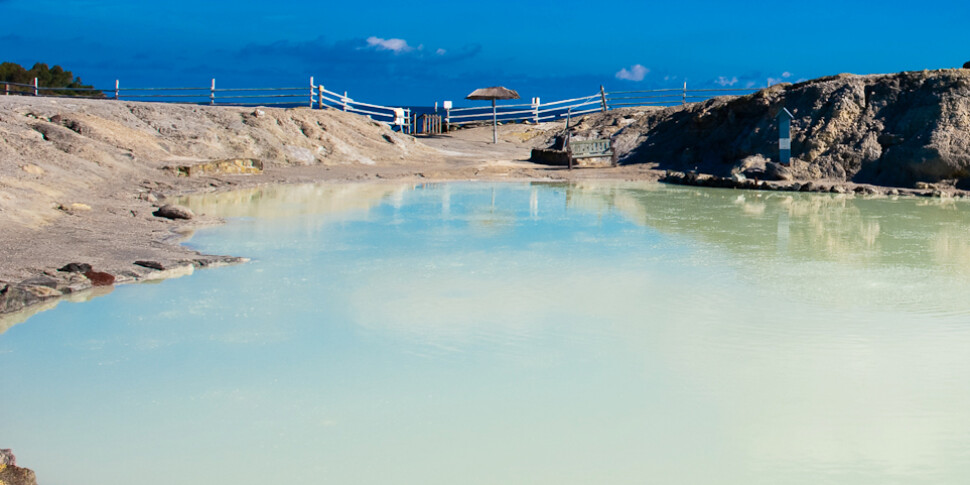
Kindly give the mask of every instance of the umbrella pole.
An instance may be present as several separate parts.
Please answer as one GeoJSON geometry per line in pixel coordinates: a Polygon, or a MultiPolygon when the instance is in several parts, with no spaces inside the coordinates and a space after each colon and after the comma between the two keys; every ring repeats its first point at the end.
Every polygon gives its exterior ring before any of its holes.
{"type": "Polygon", "coordinates": [[[497,144],[497,120],[496,107],[496,103],[495,99],[492,99],[493,115],[493,144],[497,144]]]}

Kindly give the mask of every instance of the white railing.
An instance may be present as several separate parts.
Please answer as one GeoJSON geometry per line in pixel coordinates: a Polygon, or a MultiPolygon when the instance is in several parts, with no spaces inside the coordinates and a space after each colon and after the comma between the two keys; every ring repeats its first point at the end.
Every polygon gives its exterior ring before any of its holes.
{"type": "MultiPolygon", "coordinates": [[[[366,116],[376,121],[398,127],[405,133],[414,133],[417,115],[409,108],[378,105],[355,100],[345,91],[341,93],[328,90],[321,84],[315,84],[312,76],[308,86],[275,88],[217,88],[213,78],[208,87],[135,88],[123,87],[117,79],[113,89],[42,87],[35,78],[31,84],[4,82],[4,94],[17,95],[86,97],[90,98],[220,105],[253,106],[281,106],[337,109],[366,116]]],[[[608,92],[601,86],[599,92],[592,95],[543,103],[537,96],[527,103],[496,104],[495,119],[502,122],[530,122],[537,123],[617,108],[640,106],[664,106],[697,102],[719,96],[748,94],[758,90],[729,88],[688,90],[686,81],[682,88],[608,92]]],[[[491,103],[480,106],[453,108],[446,102],[444,121],[445,128],[491,122],[493,114],[491,103]]]]}
{"type": "Polygon", "coordinates": [[[310,107],[316,107],[320,109],[328,107],[363,115],[380,122],[393,126],[398,126],[405,133],[413,133],[414,121],[410,109],[378,105],[357,101],[351,98],[346,91],[342,94],[328,90],[322,85],[315,85],[311,76],[309,101],[310,107]]]}
{"type": "MultiPolygon", "coordinates": [[[[604,96],[602,92],[594,95],[546,103],[542,103],[540,98],[533,98],[530,103],[506,104],[496,104],[495,115],[496,120],[505,122],[528,121],[536,123],[572,116],[605,110],[604,96]]],[[[493,118],[493,113],[491,104],[478,107],[466,107],[445,109],[445,125],[450,126],[459,126],[470,124],[491,122],[493,118]]]]}

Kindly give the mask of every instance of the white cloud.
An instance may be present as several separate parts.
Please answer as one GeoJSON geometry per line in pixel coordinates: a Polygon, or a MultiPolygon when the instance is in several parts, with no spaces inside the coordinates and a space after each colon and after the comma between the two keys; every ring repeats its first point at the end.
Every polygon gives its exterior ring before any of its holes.
{"type": "Polygon", "coordinates": [[[792,76],[792,73],[791,73],[787,71],[781,74],[782,78],[788,78],[792,76]]]}
{"type": "Polygon", "coordinates": [[[717,80],[713,81],[717,84],[721,86],[732,86],[738,83],[739,79],[735,76],[735,77],[728,78],[724,76],[719,76],[717,80]]]}
{"type": "Polygon", "coordinates": [[[378,50],[389,50],[397,53],[408,52],[414,49],[403,39],[399,39],[395,38],[389,39],[380,38],[375,36],[371,36],[366,39],[368,46],[376,48],[378,50]]]}
{"type": "Polygon", "coordinates": [[[617,72],[615,76],[618,79],[634,81],[642,81],[649,71],[649,69],[640,64],[636,64],[629,69],[624,68],[617,72]]]}
{"type": "Polygon", "coordinates": [[[436,54],[439,55],[443,55],[447,52],[446,50],[442,48],[439,48],[436,50],[436,54]]]}

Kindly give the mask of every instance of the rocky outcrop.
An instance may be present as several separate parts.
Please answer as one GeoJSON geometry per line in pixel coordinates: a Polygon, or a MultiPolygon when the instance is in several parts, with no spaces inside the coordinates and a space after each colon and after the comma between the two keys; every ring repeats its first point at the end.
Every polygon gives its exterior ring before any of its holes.
{"type": "Polygon", "coordinates": [[[623,109],[587,116],[571,130],[578,139],[612,136],[622,164],[651,163],[661,169],[707,173],[727,178],[747,157],[758,156],[778,161],[778,130],[775,115],[785,107],[795,116],[792,122],[792,176],[810,181],[824,179],[913,188],[917,182],[937,183],[946,181],[970,187],[970,70],[954,69],[866,76],[841,75],[792,84],[780,84],[747,96],[717,98],[705,102],[659,110],[623,109]]]}
{"type": "Polygon", "coordinates": [[[0,484],[7,485],[37,485],[35,473],[29,469],[16,466],[16,458],[11,449],[0,449],[0,484]]]}
{"type": "Polygon", "coordinates": [[[0,483],[7,485],[37,485],[36,475],[32,470],[11,465],[0,465],[0,483]]]}

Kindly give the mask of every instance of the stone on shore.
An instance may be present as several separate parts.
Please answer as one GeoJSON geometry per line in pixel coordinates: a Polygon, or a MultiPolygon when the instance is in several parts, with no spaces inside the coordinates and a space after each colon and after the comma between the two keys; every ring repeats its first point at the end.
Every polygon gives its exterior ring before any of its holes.
{"type": "Polygon", "coordinates": [[[162,271],[166,269],[164,265],[156,261],[146,261],[140,260],[135,262],[132,264],[139,266],[151,269],[162,271]]]}
{"type": "Polygon", "coordinates": [[[154,212],[153,213],[154,216],[164,218],[175,220],[175,219],[188,220],[192,219],[194,217],[194,213],[189,209],[185,207],[173,204],[165,204],[154,212]]]}
{"type": "Polygon", "coordinates": [[[84,276],[88,278],[93,286],[109,286],[113,285],[115,281],[115,277],[109,273],[94,271],[89,271],[84,273],[84,276]]]}
{"type": "Polygon", "coordinates": [[[793,180],[793,176],[791,170],[787,167],[774,162],[765,163],[765,178],[769,180],[785,181],[789,181],[793,180]]]}
{"type": "Polygon", "coordinates": [[[80,263],[72,262],[58,269],[58,271],[62,272],[79,273],[83,273],[91,271],[93,269],[91,265],[86,263],[80,263]]]}

